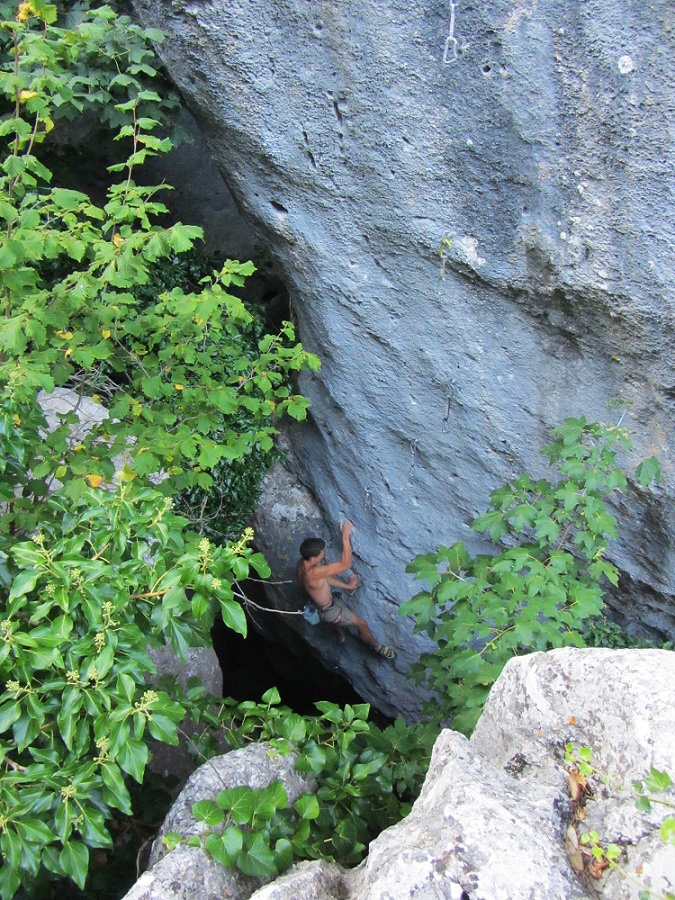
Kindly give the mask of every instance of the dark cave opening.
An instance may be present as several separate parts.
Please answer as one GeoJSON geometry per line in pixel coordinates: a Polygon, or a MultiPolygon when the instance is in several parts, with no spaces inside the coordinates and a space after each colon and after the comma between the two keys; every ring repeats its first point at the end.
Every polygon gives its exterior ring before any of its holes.
{"type": "MultiPolygon", "coordinates": [[[[270,687],[278,688],[282,703],[302,715],[317,715],[315,703],[322,700],[342,705],[366,702],[357,692],[349,681],[336,672],[329,669],[313,654],[310,647],[285,625],[275,621],[273,629],[257,625],[265,614],[256,613],[256,622],[248,616],[248,636],[244,638],[224,625],[222,618],[218,617],[211,632],[214,647],[223,675],[223,695],[239,701],[248,700],[258,701],[270,687]],[[284,641],[279,633],[288,628],[290,640],[284,641]]],[[[249,582],[244,585],[245,594],[262,606],[270,606],[259,583],[249,582]]],[[[393,721],[371,706],[370,718],[380,727],[385,727],[393,721]]]]}

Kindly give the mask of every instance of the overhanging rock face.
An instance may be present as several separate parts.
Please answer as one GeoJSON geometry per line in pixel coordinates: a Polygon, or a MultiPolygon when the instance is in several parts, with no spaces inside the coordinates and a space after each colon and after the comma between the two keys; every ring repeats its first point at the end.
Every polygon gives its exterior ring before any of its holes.
{"type": "Polygon", "coordinates": [[[313,402],[311,420],[291,433],[301,479],[313,492],[326,523],[348,514],[356,523],[357,570],[366,572],[377,596],[406,600],[413,588],[403,569],[414,554],[462,538],[477,547],[467,523],[482,510],[491,489],[524,469],[542,475],[546,466],[538,453],[552,427],[571,414],[623,422],[634,431],[635,453],[629,464],[654,453],[664,465],[665,481],[655,492],[633,489],[619,510],[625,537],[609,551],[624,573],[624,592],[612,600],[628,618],[675,635],[674,480],[672,449],[675,404],[673,266],[673,158],[669,134],[675,19],[669,2],[564,1],[457,3],[453,36],[447,0],[365,0],[359,3],[294,0],[230,0],[226,3],[135,1],[143,20],[168,32],[160,53],[194,114],[221,171],[258,236],[268,241],[288,284],[304,344],[323,358],[323,370],[300,385],[313,402]]]}

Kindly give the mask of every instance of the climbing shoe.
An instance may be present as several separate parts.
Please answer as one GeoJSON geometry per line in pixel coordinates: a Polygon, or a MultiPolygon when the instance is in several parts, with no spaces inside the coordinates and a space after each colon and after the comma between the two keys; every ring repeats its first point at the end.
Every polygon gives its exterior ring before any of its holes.
{"type": "Polygon", "coordinates": [[[391,660],[395,658],[396,655],[393,649],[383,644],[377,651],[377,654],[385,659],[391,660]]]}

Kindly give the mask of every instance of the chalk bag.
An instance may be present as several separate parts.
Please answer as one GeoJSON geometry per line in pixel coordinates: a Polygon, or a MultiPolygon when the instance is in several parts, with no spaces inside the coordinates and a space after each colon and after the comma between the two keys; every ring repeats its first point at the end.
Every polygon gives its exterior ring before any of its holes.
{"type": "Polygon", "coordinates": [[[304,606],[303,611],[303,618],[311,625],[317,625],[320,621],[320,617],[318,612],[316,608],[313,604],[309,603],[304,606]]]}

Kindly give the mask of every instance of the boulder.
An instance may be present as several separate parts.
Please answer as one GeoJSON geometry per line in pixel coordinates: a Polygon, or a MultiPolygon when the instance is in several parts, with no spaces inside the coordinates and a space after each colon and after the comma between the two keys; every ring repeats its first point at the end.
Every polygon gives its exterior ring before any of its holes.
{"type": "MultiPolygon", "coordinates": [[[[223,674],[216,654],[212,647],[188,648],[184,664],[176,655],[168,644],[158,648],[149,648],[148,652],[157,670],[157,675],[145,678],[149,684],[155,685],[162,675],[171,675],[186,689],[190,678],[198,678],[208,694],[221,699],[223,692],[223,674]]],[[[192,736],[199,733],[201,729],[186,715],[180,724],[179,744],[175,746],[157,741],[150,742],[151,756],[149,767],[154,773],[166,779],[170,777],[175,778],[179,787],[183,786],[197,766],[189,751],[188,742],[192,736]]],[[[228,748],[225,741],[221,740],[220,750],[224,754],[228,748]]]]}
{"type": "MultiPolygon", "coordinates": [[[[359,600],[375,619],[388,624],[415,588],[404,567],[415,554],[459,540],[485,548],[468,523],[485,508],[490,491],[522,470],[539,477],[549,470],[538,450],[567,415],[619,421],[634,431],[635,453],[625,460],[630,471],[641,457],[658,456],[665,474],[659,489],[632,488],[618,507],[623,537],[607,553],[622,571],[621,589],[610,596],[615,612],[630,628],[675,637],[675,473],[672,456],[675,370],[672,238],[675,231],[675,207],[663,199],[675,167],[670,134],[675,17],[668,1],[556,0],[451,5],[447,0],[366,0],[358,4],[265,0],[195,3],[184,0],[133,0],[143,22],[167,32],[159,53],[193,113],[221,173],[259,242],[268,246],[289,291],[302,342],[323,359],[322,371],[301,377],[300,386],[313,404],[309,421],[288,431],[297,456],[293,474],[314,496],[324,535],[336,538],[339,518],[347,515],[355,521],[356,572],[365,577],[359,600]]],[[[381,667],[358,666],[352,673],[360,691],[382,707],[410,711],[415,700],[401,679],[380,681],[381,667]]],[[[276,534],[259,529],[259,547],[269,553],[276,534]]],[[[408,624],[404,640],[419,650],[408,624]]],[[[392,634],[401,647],[400,624],[392,634]]]]}
{"type": "MultiPolygon", "coordinates": [[[[585,806],[586,818],[579,826],[579,833],[595,831],[604,847],[614,842],[623,848],[622,867],[656,895],[675,889],[675,844],[662,841],[657,830],[670,809],[654,802],[650,814],[637,811],[634,781],[644,782],[653,767],[675,778],[675,710],[672,690],[675,677],[675,652],[663,650],[647,650],[563,649],[513,659],[506,667],[492,690],[471,740],[477,751],[523,784],[557,787],[564,798],[564,745],[590,748],[594,775],[589,779],[594,795],[585,806]]],[[[603,895],[617,900],[628,896],[625,875],[614,869],[599,884],[603,895]]]]}
{"type": "Polygon", "coordinates": [[[291,802],[314,786],[293,770],[292,758],[269,759],[266,745],[254,745],[211,761],[196,772],[168,816],[152,851],[153,865],[124,900],[252,898],[259,900],[396,900],[413,896],[422,900],[511,900],[522,897],[562,900],[600,896],[620,900],[637,896],[638,889],[663,895],[675,889],[675,844],[663,841],[658,830],[669,808],[653,803],[651,812],[637,812],[632,782],[645,779],[653,768],[675,775],[675,711],[671,700],[675,675],[675,653],[668,651],[559,650],[513,658],[495,684],[472,739],[446,729],[437,740],[424,786],[408,817],[372,841],[366,861],[350,872],[320,860],[301,864],[268,885],[219,868],[198,848],[179,848],[167,853],[160,836],[173,830],[187,837],[201,829],[190,814],[193,801],[215,796],[222,787],[245,783],[258,788],[282,777],[291,802]],[[614,842],[623,849],[619,867],[594,880],[588,873],[577,878],[565,849],[570,824],[579,835],[596,830],[602,847],[614,842]],[[592,792],[585,803],[586,820],[580,820],[570,797],[565,746],[590,747],[594,774],[587,779],[592,792]],[[626,872],[639,887],[628,884],[626,872]]]}
{"type": "Polygon", "coordinates": [[[270,744],[260,743],[209,760],[193,773],[168,814],[153,845],[150,858],[150,867],[122,900],[243,900],[264,883],[265,879],[252,878],[226,868],[214,862],[203,849],[181,845],[169,851],[162,839],[168,833],[178,833],[185,839],[201,833],[204,824],[193,818],[192,805],[199,800],[214,799],[222,789],[244,785],[258,790],[277,780],[283,781],[291,806],[301,794],[316,788],[314,782],[294,770],[294,755],[284,757],[270,753],[270,744]]]}
{"type": "Polygon", "coordinates": [[[350,897],[366,900],[411,897],[461,897],[463,892],[473,900],[512,900],[516,897],[546,898],[550,900],[576,900],[587,895],[567,861],[563,845],[564,828],[559,808],[560,796],[556,788],[518,782],[481,755],[462,734],[445,730],[436,742],[426,783],[408,818],[382,834],[370,845],[369,856],[350,884],[350,897]]]}
{"type": "Polygon", "coordinates": [[[259,889],[253,896],[258,900],[344,900],[350,896],[347,881],[348,874],[338,866],[321,860],[299,863],[286,875],[280,877],[270,884],[259,889]]]}

